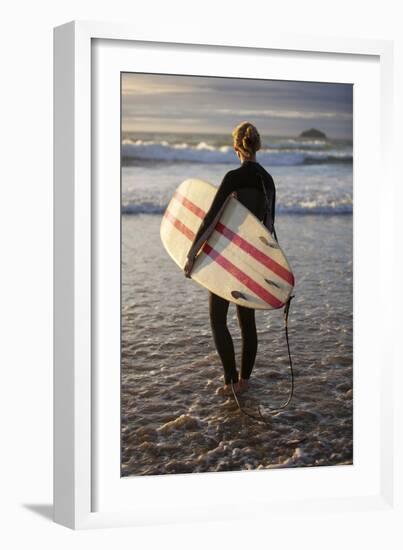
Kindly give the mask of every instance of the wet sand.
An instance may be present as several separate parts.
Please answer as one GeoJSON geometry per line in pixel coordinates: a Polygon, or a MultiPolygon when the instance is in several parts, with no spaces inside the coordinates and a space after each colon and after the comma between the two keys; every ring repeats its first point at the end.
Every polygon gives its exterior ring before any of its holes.
{"type": "MultiPolygon", "coordinates": [[[[296,287],[289,320],[289,332],[295,372],[295,396],[289,408],[271,416],[268,408],[278,406],[286,399],[290,384],[287,350],[282,321],[282,311],[257,312],[258,353],[250,390],[240,399],[246,409],[255,414],[259,403],[269,420],[268,426],[241,415],[232,397],[217,396],[215,391],[223,384],[222,367],[214,346],[209,325],[207,291],[184,277],[162,247],[159,236],[160,215],[139,215],[122,217],[122,384],[121,399],[122,441],[122,476],[141,475],[351,464],[353,444],[352,405],[352,216],[282,215],[277,218],[276,231],[296,276],[296,287]]],[[[231,304],[228,319],[238,359],[241,343],[235,308],[231,304]]]]}

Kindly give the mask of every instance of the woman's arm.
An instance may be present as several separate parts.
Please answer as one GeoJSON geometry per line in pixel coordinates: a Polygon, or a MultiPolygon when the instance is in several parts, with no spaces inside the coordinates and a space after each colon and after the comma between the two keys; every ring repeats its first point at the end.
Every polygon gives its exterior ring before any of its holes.
{"type": "Polygon", "coordinates": [[[200,236],[195,239],[189,252],[187,257],[187,261],[184,267],[185,276],[190,277],[191,272],[196,258],[199,252],[202,248],[204,244],[209,238],[213,232],[221,216],[221,215],[232,195],[229,195],[211,223],[207,226],[200,236]]]}
{"type": "Polygon", "coordinates": [[[201,224],[188,253],[187,257],[187,261],[184,268],[185,274],[189,278],[195,260],[198,253],[204,244],[212,234],[231,195],[232,191],[232,186],[227,174],[224,178],[214,198],[212,203],[201,224]]]}
{"type": "Polygon", "coordinates": [[[275,229],[275,210],[276,196],[276,192],[274,184],[273,186],[273,198],[271,206],[271,210],[272,228],[272,232],[276,241],[278,242],[278,240],[275,229]]]}

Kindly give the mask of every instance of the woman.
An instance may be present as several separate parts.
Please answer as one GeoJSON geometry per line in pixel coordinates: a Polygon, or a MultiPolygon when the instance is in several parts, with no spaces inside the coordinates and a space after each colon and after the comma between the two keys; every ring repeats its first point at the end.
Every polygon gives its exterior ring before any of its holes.
{"type": "MultiPolygon", "coordinates": [[[[226,174],[204,219],[196,235],[187,257],[187,262],[184,268],[186,277],[190,276],[196,256],[213,231],[220,217],[228,198],[233,195],[264,223],[277,240],[274,228],[275,206],[275,187],[272,177],[256,160],[256,152],[261,148],[261,141],[257,129],[250,122],[243,122],[232,131],[234,149],[241,163],[239,168],[231,171],[226,174]]],[[[237,305],[237,314],[242,336],[242,353],[240,378],[237,373],[233,342],[227,326],[228,301],[214,294],[209,291],[209,309],[211,325],[214,341],[224,369],[224,387],[219,391],[224,394],[230,394],[232,382],[235,392],[240,393],[248,389],[248,383],[254,365],[257,349],[257,336],[255,320],[255,310],[237,305]]]]}

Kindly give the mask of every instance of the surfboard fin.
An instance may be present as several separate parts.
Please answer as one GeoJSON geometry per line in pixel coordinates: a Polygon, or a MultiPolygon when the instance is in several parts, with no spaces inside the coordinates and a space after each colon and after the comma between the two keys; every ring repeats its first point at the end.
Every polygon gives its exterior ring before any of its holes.
{"type": "Polygon", "coordinates": [[[265,236],[260,236],[259,238],[261,241],[262,242],[268,246],[275,249],[277,249],[280,247],[275,243],[270,243],[265,236]]]}
{"type": "Polygon", "coordinates": [[[240,299],[247,300],[247,299],[244,294],[243,294],[239,291],[234,290],[234,291],[231,292],[231,295],[236,299],[240,299]]]}
{"type": "Polygon", "coordinates": [[[282,287],[279,284],[271,280],[265,278],[264,280],[270,285],[275,286],[275,287],[280,289],[282,287]]]}

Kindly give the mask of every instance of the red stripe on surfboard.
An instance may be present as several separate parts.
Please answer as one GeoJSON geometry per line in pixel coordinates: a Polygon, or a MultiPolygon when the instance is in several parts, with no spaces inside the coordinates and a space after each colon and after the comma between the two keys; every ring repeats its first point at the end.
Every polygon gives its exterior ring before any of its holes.
{"type": "Polygon", "coordinates": [[[177,191],[175,191],[174,196],[177,200],[183,204],[187,209],[191,211],[200,218],[203,219],[206,213],[204,210],[199,207],[194,203],[188,199],[183,195],[177,191]]]}
{"type": "MultiPolygon", "coordinates": [[[[293,286],[295,281],[293,274],[274,260],[252,245],[242,237],[220,222],[218,222],[215,229],[224,236],[259,262],[288,283],[293,286]]],[[[180,202],[189,210],[202,219],[205,215],[205,211],[199,207],[176,190],[174,197],[180,202]]]]}
{"type": "Polygon", "coordinates": [[[174,216],[167,210],[166,209],[164,216],[166,218],[171,222],[173,226],[183,233],[189,240],[193,241],[195,236],[195,233],[179,220],[174,216]]]}
{"type": "MultiPolygon", "coordinates": [[[[206,242],[203,247],[202,251],[208,255],[217,263],[234,277],[239,280],[242,284],[248,288],[264,301],[269,304],[274,308],[280,308],[285,304],[279,300],[244,272],[238,268],[221,254],[215,250],[206,242]]],[[[173,226],[185,235],[189,240],[193,240],[195,234],[190,229],[167,210],[163,216],[171,222],[173,226]]]]}
{"type": "Polygon", "coordinates": [[[240,248],[246,252],[263,265],[268,268],[274,273],[293,286],[294,284],[294,278],[293,274],[255,247],[250,243],[234,232],[229,228],[220,222],[218,222],[215,228],[216,230],[240,248]]]}
{"type": "Polygon", "coordinates": [[[279,300],[246,274],[238,268],[223,256],[212,248],[207,242],[203,248],[203,252],[205,252],[217,262],[222,267],[263,300],[274,308],[279,308],[285,304],[279,300]]]}

